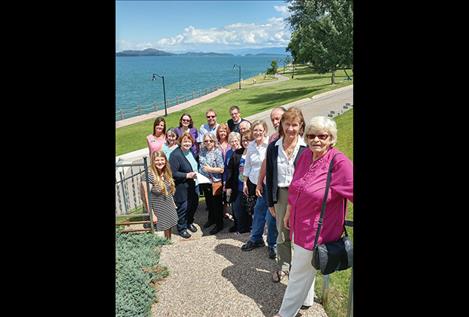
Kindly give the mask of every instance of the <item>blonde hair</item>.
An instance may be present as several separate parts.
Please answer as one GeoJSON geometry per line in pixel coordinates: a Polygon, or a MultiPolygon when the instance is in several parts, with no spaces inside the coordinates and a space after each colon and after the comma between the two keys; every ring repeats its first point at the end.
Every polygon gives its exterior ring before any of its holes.
{"type": "Polygon", "coordinates": [[[154,180],[153,186],[158,185],[161,189],[162,193],[165,195],[169,194],[174,195],[175,191],[175,184],[172,175],[171,169],[169,163],[165,154],[163,151],[156,151],[152,153],[151,158],[150,171],[152,172],[154,180]],[[155,158],[162,157],[165,159],[165,165],[160,173],[157,168],[155,164],[155,158]],[[164,179],[168,180],[170,186],[170,190],[168,194],[164,179]]]}

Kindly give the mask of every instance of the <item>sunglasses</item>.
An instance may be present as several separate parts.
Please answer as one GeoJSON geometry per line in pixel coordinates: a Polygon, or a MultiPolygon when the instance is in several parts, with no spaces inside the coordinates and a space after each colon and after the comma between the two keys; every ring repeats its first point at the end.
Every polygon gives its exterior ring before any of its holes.
{"type": "Polygon", "coordinates": [[[188,119],[182,119],[182,122],[189,122],[192,120],[188,119]]]}
{"type": "Polygon", "coordinates": [[[205,116],[208,118],[215,118],[217,116],[205,116]]]}
{"type": "Polygon", "coordinates": [[[306,135],[309,140],[312,140],[316,138],[317,137],[319,137],[317,138],[321,140],[325,140],[330,136],[327,134],[321,134],[317,135],[313,134],[308,134],[306,135]]]}

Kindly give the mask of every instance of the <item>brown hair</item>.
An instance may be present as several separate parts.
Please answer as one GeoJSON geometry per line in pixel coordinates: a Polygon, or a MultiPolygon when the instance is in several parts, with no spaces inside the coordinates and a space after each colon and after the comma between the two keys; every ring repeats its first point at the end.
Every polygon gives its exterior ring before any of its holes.
{"type": "Polygon", "coordinates": [[[181,135],[178,139],[178,144],[180,145],[182,144],[182,140],[185,138],[189,138],[194,145],[195,141],[192,135],[187,131],[181,135]]]}
{"type": "Polygon", "coordinates": [[[299,120],[300,125],[299,134],[301,136],[303,135],[305,128],[305,123],[304,118],[302,112],[299,108],[294,107],[290,107],[286,112],[284,112],[280,121],[280,125],[278,130],[280,137],[283,137],[285,133],[283,130],[282,124],[286,121],[290,121],[299,120]]]}
{"type": "Polygon", "coordinates": [[[154,122],[153,127],[153,135],[156,136],[155,133],[155,129],[157,125],[161,122],[164,122],[164,126],[162,134],[163,133],[165,136],[166,132],[166,123],[164,117],[160,117],[162,116],[158,117],[157,117],[154,122]]]}
{"type": "Polygon", "coordinates": [[[193,128],[193,121],[191,115],[187,113],[185,113],[180,117],[179,124],[180,129],[182,126],[182,120],[184,116],[188,116],[190,119],[190,123],[188,127],[189,128],[193,128]]]}
{"type": "Polygon", "coordinates": [[[228,137],[230,133],[230,130],[227,124],[225,123],[220,123],[216,130],[216,137],[219,143],[220,142],[221,142],[219,134],[219,130],[221,129],[225,129],[227,133],[226,138],[227,141],[228,139],[228,137]]]}

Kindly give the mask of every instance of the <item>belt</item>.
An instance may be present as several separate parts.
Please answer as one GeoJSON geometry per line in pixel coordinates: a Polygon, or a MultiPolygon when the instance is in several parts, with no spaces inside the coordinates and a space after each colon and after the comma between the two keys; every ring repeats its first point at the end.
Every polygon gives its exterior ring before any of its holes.
{"type": "Polygon", "coordinates": [[[279,189],[284,189],[288,190],[290,188],[288,187],[279,187],[279,189]]]}

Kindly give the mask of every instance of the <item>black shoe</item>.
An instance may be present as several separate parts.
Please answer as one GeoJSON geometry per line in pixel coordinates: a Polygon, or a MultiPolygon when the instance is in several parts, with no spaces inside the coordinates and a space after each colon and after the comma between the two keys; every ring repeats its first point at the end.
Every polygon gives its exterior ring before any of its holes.
{"type": "Polygon", "coordinates": [[[212,235],[217,233],[223,229],[224,228],[220,227],[222,228],[217,227],[213,228],[212,230],[210,230],[209,234],[210,234],[212,235]]]}
{"type": "Polygon", "coordinates": [[[276,252],[275,248],[273,248],[269,247],[268,252],[268,257],[271,259],[275,259],[276,257],[276,252]]]}
{"type": "Polygon", "coordinates": [[[242,246],[241,245],[241,250],[246,251],[250,251],[256,248],[265,246],[265,244],[263,240],[261,240],[257,242],[253,242],[250,240],[248,240],[248,242],[242,246]]]}
{"type": "Polygon", "coordinates": [[[194,233],[198,231],[196,230],[198,230],[194,224],[189,224],[188,226],[188,230],[189,230],[194,233]]]}
{"type": "Polygon", "coordinates": [[[236,226],[232,226],[229,230],[229,232],[236,232],[237,231],[237,227],[236,226]]]}
{"type": "Polygon", "coordinates": [[[204,229],[208,228],[214,224],[213,222],[208,222],[210,221],[206,222],[203,226],[203,228],[206,228],[204,229]]]}
{"type": "Polygon", "coordinates": [[[180,236],[187,239],[188,238],[192,237],[191,236],[185,229],[183,232],[179,233],[180,236]]]}
{"type": "Polygon", "coordinates": [[[312,306],[302,305],[300,309],[302,310],[306,310],[310,308],[312,306]]]}

